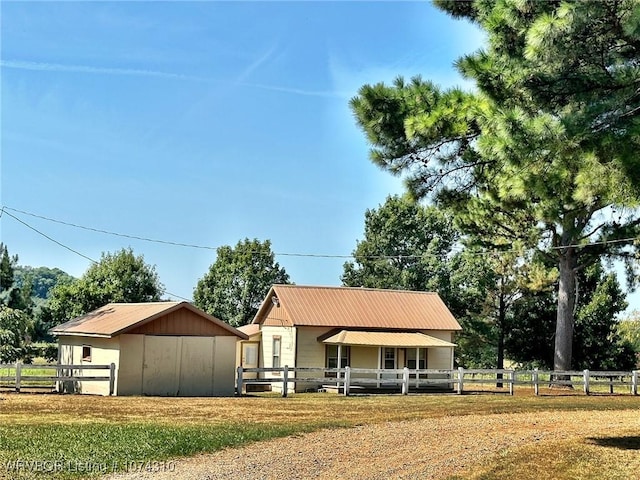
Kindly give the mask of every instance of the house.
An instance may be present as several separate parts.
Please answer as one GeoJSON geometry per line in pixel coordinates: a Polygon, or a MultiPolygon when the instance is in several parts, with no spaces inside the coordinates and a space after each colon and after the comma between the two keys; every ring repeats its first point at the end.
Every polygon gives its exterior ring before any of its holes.
{"type": "MultiPolygon", "coordinates": [[[[59,364],[70,365],[102,365],[114,363],[116,367],[115,395],[195,396],[222,396],[234,394],[235,361],[235,350],[238,339],[248,339],[246,335],[220,320],[200,310],[187,302],[154,302],[150,303],[110,303],[96,310],[51,329],[51,333],[59,337],[59,364]]],[[[79,381],[72,385],[66,385],[65,389],[85,393],[108,395],[109,391],[108,381],[79,381]]],[[[83,370],[82,376],[104,376],[104,370],[83,370]]]]}
{"type": "MultiPolygon", "coordinates": [[[[462,329],[437,293],[362,288],[285,285],[273,285],[251,324],[243,328],[244,332],[251,337],[240,343],[239,364],[246,368],[257,363],[261,367],[309,367],[332,368],[349,366],[353,368],[384,369],[414,368],[427,369],[452,369],[454,358],[453,335],[462,329]]],[[[318,388],[319,384],[299,382],[295,384],[296,391],[318,388]]],[[[279,374],[263,373],[260,378],[267,379],[279,374]]],[[[271,388],[278,389],[281,383],[273,382],[271,388]]]]}

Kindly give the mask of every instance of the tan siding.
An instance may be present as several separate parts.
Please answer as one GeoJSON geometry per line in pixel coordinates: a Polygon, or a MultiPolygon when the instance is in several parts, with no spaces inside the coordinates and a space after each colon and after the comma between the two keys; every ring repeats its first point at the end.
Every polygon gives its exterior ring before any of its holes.
{"type": "Polygon", "coordinates": [[[215,348],[213,378],[213,390],[212,394],[215,396],[232,396],[235,391],[235,377],[234,354],[236,346],[236,338],[227,336],[219,336],[215,338],[215,348]]]}
{"type": "Polygon", "coordinates": [[[127,333],[136,334],[166,335],[183,336],[234,336],[233,333],[220,326],[215,324],[187,309],[182,309],[170,313],[145,324],[132,330],[127,333]]]}
{"type": "MultiPolygon", "coordinates": [[[[273,340],[274,336],[281,336],[281,358],[280,363],[283,368],[286,364],[290,367],[295,367],[296,335],[296,329],[293,327],[283,327],[267,326],[263,325],[262,330],[262,347],[260,353],[260,366],[269,368],[273,366],[273,340]]],[[[282,385],[281,383],[273,383],[272,390],[279,391],[282,385]]],[[[263,378],[270,378],[275,376],[279,377],[281,375],[269,373],[265,373],[263,378]]],[[[293,388],[293,383],[289,387],[293,388]]]]}
{"type": "Polygon", "coordinates": [[[117,395],[142,395],[142,390],[143,363],[144,345],[144,335],[120,335],[120,359],[117,390],[117,395]]]}
{"type": "MultiPolygon", "coordinates": [[[[380,368],[378,363],[379,357],[379,347],[351,347],[351,351],[350,366],[354,368],[365,368],[369,369],[380,368]]],[[[363,374],[359,373],[358,378],[376,378],[376,374],[363,374]]]]}
{"type": "MultiPolygon", "coordinates": [[[[76,337],[60,337],[61,360],[65,361],[70,360],[69,363],[79,365],[108,365],[112,363],[116,364],[116,385],[117,387],[119,356],[119,339],[92,338],[76,337]],[[91,361],[84,361],[82,358],[82,350],[85,345],[91,347],[91,361]]],[[[64,390],[74,390],[80,393],[103,395],[109,395],[109,381],[80,381],[74,386],[67,384],[64,390]]],[[[108,370],[100,369],[101,370],[84,369],[75,371],[75,375],[90,376],[109,376],[108,370]]]]}
{"type": "MultiPolygon", "coordinates": [[[[331,329],[319,327],[299,327],[297,330],[297,344],[298,348],[297,355],[297,367],[302,367],[311,368],[309,367],[324,368],[326,365],[325,345],[317,340],[319,336],[327,333],[331,329]]],[[[302,383],[296,384],[296,391],[303,391],[316,388],[322,385],[322,380],[315,383],[302,383]]],[[[317,377],[323,377],[322,373],[310,372],[312,373],[304,373],[305,378],[317,377]]]]}
{"type": "Polygon", "coordinates": [[[453,352],[453,348],[429,348],[428,351],[427,364],[427,368],[432,369],[448,369],[452,368],[453,352]]]}

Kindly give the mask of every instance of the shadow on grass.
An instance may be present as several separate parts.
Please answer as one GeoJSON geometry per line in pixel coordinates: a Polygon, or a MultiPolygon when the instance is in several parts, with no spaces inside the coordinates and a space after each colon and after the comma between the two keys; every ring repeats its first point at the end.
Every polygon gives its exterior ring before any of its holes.
{"type": "Polygon", "coordinates": [[[640,436],[620,436],[618,437],[609,437],[589,438],[590,441],[599,446],[615,448],[626,450],[640,450],[640,436]]]}

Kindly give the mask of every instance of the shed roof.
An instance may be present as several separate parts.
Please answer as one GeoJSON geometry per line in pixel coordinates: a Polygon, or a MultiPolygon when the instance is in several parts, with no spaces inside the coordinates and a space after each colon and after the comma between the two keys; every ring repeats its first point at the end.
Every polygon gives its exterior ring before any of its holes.
{"type": "Polygon", "coordinates": [[[110,303],[84,315],[52,328],[50,332],[55,335],[64,336],[72,335],[83,336],[112,337],[125,333],[177,310],[184,308],[211,322],[241,338],[246,339],[247,335],[239,331],[221,320],[210,315],[187,302],[159,302],[137,303],[110,303]]]}
{"type": "Polygon", "coordinates": [[[423,330],[461,330],[460,326],[437,293],[345,287],[329,287],[286,285],[273,285],[252,323],[262,323],[272,309],[284,308],[291,325],[310,326],[384,329],[385,328],[423,330]]]}
{"type": "Polygon", "coordinates": [[[455,347],[455,344],[424,334],[416,332],[387,332],[355,331],[343,330],[323,340],[324,344],[345,345],[376,346],[387,347],[427,348],[442,347],[455,347]]]}

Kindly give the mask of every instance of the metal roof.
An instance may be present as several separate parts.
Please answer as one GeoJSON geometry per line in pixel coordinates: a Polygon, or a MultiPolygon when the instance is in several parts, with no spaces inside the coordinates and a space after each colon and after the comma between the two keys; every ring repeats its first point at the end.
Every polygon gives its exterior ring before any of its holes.
{"type": "Polygon", "coordinates": [[[353,345],[387,347],[407,347],[422,348],[445,347],[455,347],[455,344],[421,333],[401,332],[387,332],[355,331],[343,330],[323,340],[323,343],[329,344],[353,345]]]}
{"type": "Polygon", "coordinates": [[[250,337],[256,335],[260,335],[261,333],[259,324],[250,324],[238,327],[236,329],[247,335],[250,337]]]}
{"type": "Polygon", "coordinates": [[[285,310],[293,325],[300,326],[310,326],[358,328],[387,328],[421,330],[461,330],[460,326],[437,293],[345,287],[327,287],[288,285],[273,285],[252,323],[261,323],[269,315],[276,315],[270,311],[280,308],[285,310]]]}
{"type": "Polygon", "coordinates": [[[179,309],[185,308],[242,338],[248,337],[226,323],[210,315],[187,302],[159,302],[137,303],[110,303],[84,315],[52,328],[49,332],[55,335],[69,335],[107,337],[112,337],[126,332],[146,323],[150,322],[179,309]]]}

